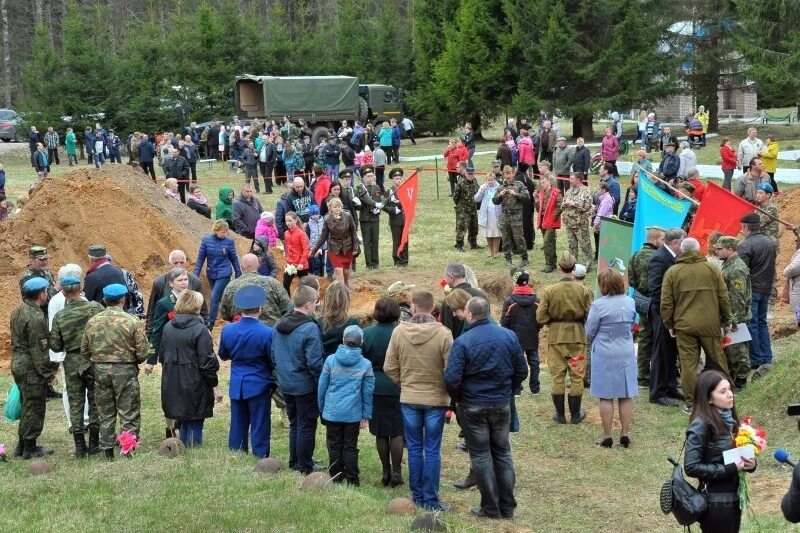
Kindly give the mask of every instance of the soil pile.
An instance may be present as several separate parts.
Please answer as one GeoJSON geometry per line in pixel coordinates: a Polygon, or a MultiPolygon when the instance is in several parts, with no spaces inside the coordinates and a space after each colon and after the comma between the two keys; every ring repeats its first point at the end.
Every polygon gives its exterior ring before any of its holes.
{"type": "MultiPolygon", "coordinates": [[[[784,269],[789,264],[794,253],[797,248],[796,243],[796,238],[795,233],[781,225],[783,229],[783,233],[780,238],[780,250],[776,261],[777,281],[777,287],[780,294],[785,282],[785,279],[782,274],[784,269]]],[[[777,202],[779,216],[783,221],[800,226],[800,188],[795,188],[787,193],[779,195],[777,202]]],[[[778,302],[776,306],[776,311],[778,315],[794,316],[794,314],[787,304],[778,302]]]]}
{"type": "MultiPolygon", "coordinates": [[[[0,368],[7,368],[10,348],[9,325],[10,314],[20,301],[19,278],[28,263],[28,248],[34,244],[48,247],[51,271],[55,277],[59,268],[67,263],[76,263],[87,268],[88,245],[104,243],[115,264],[133,273],[147,299],[154,278],[165,272],[168,253],[174,249],[185,250],[190,268],[194,263],[201,238],[211,230],[211,222],[185,206],[164,196],[162,187],[153,183],[139,172],[127,166],[106,165],[100,169],[82,169],[62,177],[48,178],[41,184],[17,215],[0,224],[0,340],[0,368]]],[[[249,244],[248,239],[236,238],[240,253],[245,253],[249,244]]]]}

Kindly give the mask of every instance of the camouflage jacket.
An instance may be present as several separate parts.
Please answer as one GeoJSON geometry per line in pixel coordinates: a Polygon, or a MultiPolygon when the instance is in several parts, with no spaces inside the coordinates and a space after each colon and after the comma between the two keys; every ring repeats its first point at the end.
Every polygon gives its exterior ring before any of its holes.
{"type": "Polygon", "coordinates": [[[235,307],[233,301],[235,293],[241,288],[247,286],[258,286],[264,289],[266,296],[266,300],[262,306],[259,320],[269,326],[273,326],[289,309],[290,300],[286,291],[278,281],[268,276],[263,276],[253,272],[248,272],[229,283],[223,294],[220,306],[220,315],[223,319],[231,321],[235,315],[240,314],[241,310],[235,307]]]}
{"type": "Polygon", "coordinates": [[[583,227],[584,226],[588,227],[590,222],[590,213],[593,202],[591,192],[587,186],[581,185],[577,187],[570,187],[564,194],[562,206],[562,221],[565,226],[569,228],[583,227]]]}
{"type": "Polygon", "coordinates": [[[629,284],[641,294],[647,296],[649,295],[648,280],[648,267],[651,259],[657,250],[652,244],[646,242],[641,249],[634,253],[630,261],[628,273],[629,275],[629,284]]]}
{"type": "Polygon", "coordinates": [[[105,310],[102,305],[94,301],[90,302],[83,299],[75,299],[67,302],[64,308],[57,312],[53,319],[49,338],[51,350],[58,352],[66,352],[66,357],[80,356],[81,348],[86,324],[90,318],[105,310]]]}
{"type": "Polygon", "coordinates": [[[465,178],[460,178],[456,184],[452,198],[455,204],[455,209],[457,213],[467,213],[476,212],[476,205],[474,198],[479,189],[479,185],[476,180],[469,181],[465,178]]]}
{"type": "Polygon", "coordinates": [[[82,356],[94,363],[131,363],[138,364],[144,362],[147,358],[149,346],[145,333],[145,322],[129,314],[117,307],[111,307],[107,308],[102,312],[90,318],[86,325],[81,348],[82,356]]]}
{"type": "Polygon", "coordinates": [[[12,350],[11,363],[12,371],[15,376],[26,376],[28,383],[46,383],[53,379],[58,364],[50,362],[47,320],[39,307],[34,301],[25,299],[12,313],[10,321],[11,331],[11,344],[12,350]]]}
{"type": "Polygon", "coordinates": [[[758,212],[760,218],[761,228],[761,232],[772,240],[772,241],[777,243],[779,238],[779,226],[777,221],[778,215],[778,210],[775,204],[768,202],[758,206],[762,210],[767,212],[775,218],[770,217],[765,214],[758,212]]]}
{"type": "Polygon", "coordinates": [[[524,184],[517,180],[510,184],[503,182],[491,201],[496,205],[502,205],[502,214],[517,214],[522,212],[524,203],[530,202],[530,196],[527,189],[524,184]],[[517,195],[503,194],[504,191],[514,191],[517,195]]]}
{"type": "Polygon", "coordinates": [[[721,271],[728,291],[731,308],[731,324],[748,323],[752,319],[751,308],[751,303],[752,295],[749,269],[740,257],[737,255],[724,261],[721,271]]]}
{"type": "Polygon", "coordinates": [[[47,290],[49,297],[54,296],[58,291],[55,290],[55,284],[53,276],[49,270],[38,270],[34,269],[29,265],[23,272],[20,279],[19,284],[21,290],[24,283],[33,278],[40,277],[46,279],[48,282],[48,286],[47,290]]]}

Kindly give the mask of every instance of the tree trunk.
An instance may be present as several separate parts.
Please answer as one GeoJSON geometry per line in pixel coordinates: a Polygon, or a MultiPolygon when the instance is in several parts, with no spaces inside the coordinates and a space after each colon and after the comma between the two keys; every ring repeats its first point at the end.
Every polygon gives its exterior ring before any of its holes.
{"type": "Polygon", "coordinates": [[[0,25],[2,25],[2,41],[3,63],[3,99],[4,107],[11,108],[11,91],[12,87],[11,76],[11,64],[10,43],[8,21],[8,16],[6,6],[6,0],[0,0],[0,25]]]}
{"type": "Polygon", "coordinates": [[[583,112],[574,115],[572,119],[573,125],[573,131],[572,138],[576,138],[581,137],[590,143],[593,138],[593,117],[591,112],[583,112]]]}
{"type": "Polygon", "coordinates": [[[470,123],[472,126],[475,138],[478,139],[483,139],[481,128],[481,116],[479,112],[474,112],[470,117],[470,123]]]}
{"type": "Polygon", "coordinates": [[[34,11],[34,20],[36,26],[44,26],[44,20],[43,13],[44,15],[43,2],[45,0],[35,0],[34,11]]]}

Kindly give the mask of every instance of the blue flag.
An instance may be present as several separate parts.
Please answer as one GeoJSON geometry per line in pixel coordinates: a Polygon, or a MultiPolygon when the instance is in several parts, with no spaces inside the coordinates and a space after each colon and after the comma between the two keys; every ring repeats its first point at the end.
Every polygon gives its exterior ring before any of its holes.
{"type": "Polygon", "coordinates": [[[647,176],[644,171],[640,171],[638,185],[638,193],[631,245],[631,252],[634,253],[641,248],[646,241],[646,227],[657,226],[664,228],[665,230],[682,226],[691,205],[690,201],[678,199],[668,194],[656,186],[647,176]]]}

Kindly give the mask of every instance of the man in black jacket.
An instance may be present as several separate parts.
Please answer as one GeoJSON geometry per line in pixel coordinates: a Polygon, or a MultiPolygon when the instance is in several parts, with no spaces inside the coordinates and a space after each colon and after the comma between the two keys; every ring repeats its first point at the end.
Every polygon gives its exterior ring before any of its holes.
{"type": "Polygon", "coordinates": [[[149,174],[153,182],[155,182],[156,178],[153,161],[156,154],[156,149],[153,143],[146,134],[143,134],[138,147],[138,151],[140,166],[146,175],[149,174]]]}
{"type": "Polygon", "coordinates": [[[197,180],[196,165],[198,158],[198,147],[193,140],[192,135],[186,135],[184,145],[181,151],[181,155],[185,158],[189,165],[191,176],[191,181],[193,182],[197,180]]]}
{"type": "Polygon", "coordinates": [[[748,326],[752,340],[750,344],[750,358],[751,368],[756,369],[752,379],[763,377],[770,369],[772,362],[772,352],[769,329],[767,323],[768,303],[775,277],[776,246],[775,242],[761,232],[760,216],[756,213],[750,213],[741,218],[742,226],[742,232],[746,237],[739,245],[737,249],[738,255],[749,269],[752,289],[752,300],[751,304],[752,318],[748,326]]]}
{"type": "MultiPolygon", "coordinates": [[[[127,283],[122,269],[112,264],[108,259],[106,245],[93,245],[89,247],[89,259],[91,263],[87,271],[84,284],[84,295],[87,300],[104,304],[103,297],[103,289],[107,286],[113,284],[120,284],[127,287],[127,283]]],[[[122,307],[128,309],[129,298],[126,298],[126,304],[122,307]]]]}
{"type": "Polygon", "coordinates": [[[577,140],[572,163],[572,172],[577,173],[581,173],[583,176],[583,184],[588,186],[588,175],[591,163],[591,154],[589,150],[585,145],[585,141],[581,136],[577,140]]]}
{"type": "Polygon", "coordinates": [[[186,189],[190,174],[190,167],[188,162],[177,148],[172,148],[171,153],[172,157],[165,162],[165,172],[166,178],[175,178],[178,182],[178,186],[181,202],[186,204],[186,189]]]}
{"type": "Polygon", "coordinates": [[[208,132],[207,140],[206,157],[210,159],[218,159],[219,153],[218,147],[219,145],[219,135],[220,131],[218,122],[213,122],[208,132]]]}
{"type": "MultiPolygon", "coordinates": [[[[662,174],[665,181],[671,182],[676,178],[680,168],[680,160],[678,156],[675,152],[678,143],[666,145],[659,168],[659,172],[662,174]]],[[[658,187],[665,188],[659,182],[658,187]]]]}
{"type": "MultiPolygon", "coordinates": [[[[147,338],[149,338],[152,325],[152,321],[156,303],[162,298],[170,293],[171,289],[167,280],[167,272],[155,278],[153,282],[148,303],[145,317],[147,338]]],[[[169,253],[168,260],[169,269],[178,268],[186,269],[186,254],[181,250],[174,250],[169,253]]],[[[201,280],[191,272],[187,272],[189,280],[189,289],[203,294],[203,288],[201,280]]],[[[201,315],[206,322],[208,316],[208,308],[206,299],[205,298],[201,308],[201,315]]]]}
{"type": "Polygon", "coordinates": [[[677,390],[677,348],[676,339],[672,337],[664,326],[660,313],[661,293],[664,276],[667,270],[675,264],[676,256],[681,253],[680,247],[681,243],[686,237],[686,232],[679,228],[674,228],[666,231],[663,245],[653,254],[648,266],[648,295],[651,299],[648,315],[651,322],[653,335],[652,340],[653,349],[651,359],[650,392],[650,402],[659,405],[676,407],[682,405],[679,401],[682,397],[677,390]]]}
{"type": "Polygon", "coordinates": [[[659,149],[663,155],[666,151],[667,146],[671,145],[678,146],[678,140],[676,135],[672,134],[670,126],[665,126],[659,141],[659,149]]]}

